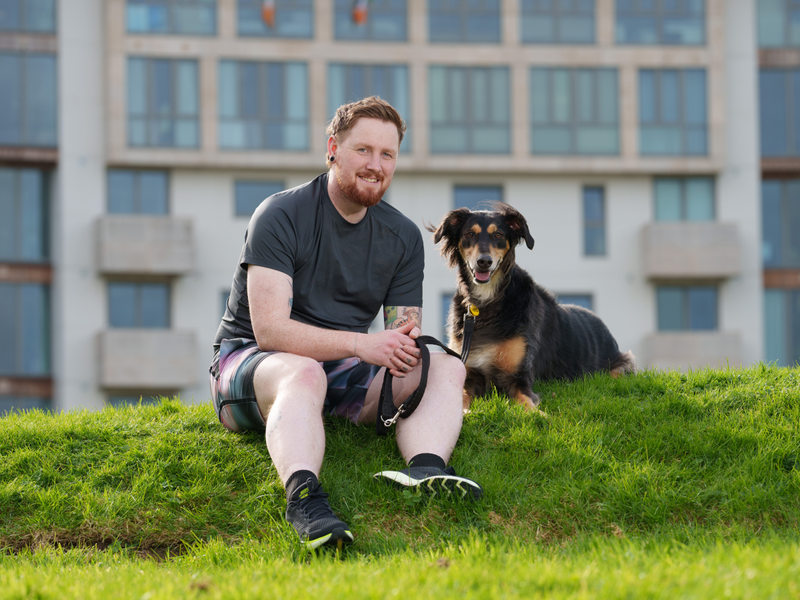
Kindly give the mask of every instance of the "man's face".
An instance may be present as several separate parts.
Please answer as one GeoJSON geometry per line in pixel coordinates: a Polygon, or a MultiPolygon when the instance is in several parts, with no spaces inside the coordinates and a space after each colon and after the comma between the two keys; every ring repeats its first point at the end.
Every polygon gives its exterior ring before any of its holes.
{"type": "Polygon", "coordinates": [[[360,118],[341,141],[334,141],[335,156],[334,169],[339,186],[344,195],[352,201],[364,207],[371,207],[378,203],[384,194],[392,179],[399,150],[399,135],[395,124],[372,118],[360,118]]]}

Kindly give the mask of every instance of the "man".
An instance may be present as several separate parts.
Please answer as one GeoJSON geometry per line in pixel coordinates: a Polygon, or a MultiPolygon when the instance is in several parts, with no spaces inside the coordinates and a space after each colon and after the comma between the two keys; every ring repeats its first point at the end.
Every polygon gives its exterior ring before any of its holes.
{"type": "MultiPolygon", "coordinates": [[[[328,128],[327,159],[328,172],[303,185],[271,196],[258,207],[250,221],[225,314],[215,339],[211,381],[212,395],[221,423],[231,430],[264,429],[268,450],[287,493],[287,518],[308,548],[353,541],[350,528],[334,514],[318,481],[325,445],[323,414],[342,415],[359,424],[375,423],[384,370],[391,372],[396,405],[405,400],[419,385],[419,350],[413,341],[420,335],[424,252],[419,228],[395,209],[380,201],[392,180],[405,125],[393,107],[375,96],[340,107],[328,128]],[[383,305],[386,330],[372,334],[365,333],[383,305]]],[[[461,492],[477,498],[483,493],[478,483],[459,477],[446,465],[461,430],[464,367],[457,358],[433,352],[426,392],[414,414],[397,422],[397,444],[409,467],[400,471],[385,471],[375,476],[395,485],[461,492]]]]}

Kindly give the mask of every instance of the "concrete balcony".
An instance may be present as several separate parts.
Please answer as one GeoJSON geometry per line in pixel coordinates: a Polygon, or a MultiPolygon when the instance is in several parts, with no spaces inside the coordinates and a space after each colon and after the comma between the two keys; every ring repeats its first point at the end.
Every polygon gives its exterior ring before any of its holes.
{"type": "Polygon", "coordinates": [[[739,237],[738,225],[731,223],[709,222],[658,222],[647,225],[642,231],[644,267],[644,275],[651,279],[726,279],[739,275],[742,268],[741,244],[739,237]]]}
{"type": "Polygon", "coordinates": [[[197,343],[193,332],[164,329],[109,329],[101,332],[98,337],[100,385],[105,388],[122,389],[132,388],[148,389],[176,390],[196,384],[197,350],[197,343]]]}
{"type": "Polygon", "coordinates": [[[125,275],[180,275],[191,271],[195,264],[195,244],[192,218],[145,215],[107,215],[100,218],[97,224],[98,246],[98,269],[102,274],[125,275]]]}
{"type": "Polygon", "coordinates": [[[643,362],[648,368],[671,369],[679,369],[685,372],[689,369],[697,369],[708,367],[741,366],[743,353],[741,335],[735,332],[705,331],[677,331],[675,332],[662,332],[651,334],[645,337],[643,362]]]}

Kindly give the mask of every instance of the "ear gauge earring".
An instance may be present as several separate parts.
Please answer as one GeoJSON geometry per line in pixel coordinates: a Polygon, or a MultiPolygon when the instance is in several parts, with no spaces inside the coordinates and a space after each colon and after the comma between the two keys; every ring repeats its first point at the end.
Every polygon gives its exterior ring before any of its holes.
{"type": "Polygon", "coordinates": [[[335,156],[331,155],[329,158],[330,163],[335,161],[335,156]]]}

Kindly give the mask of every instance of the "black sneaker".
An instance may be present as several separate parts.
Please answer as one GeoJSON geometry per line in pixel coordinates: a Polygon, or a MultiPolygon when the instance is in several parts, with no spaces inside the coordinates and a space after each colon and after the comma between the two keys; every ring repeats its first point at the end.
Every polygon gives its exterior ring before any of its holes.
{"type": "Polygon", "coordinates": [[[302,544],[311,550],[323,545],[341,547],[343,543],[351,543],[354,538],[348,526],[334,514],[327,500],[328,494],[323,491],[319,482],[314,487],[313,480],[309,479],[305,484],[296,490],[291,499],[287,504],[286,519],[297,531],[302,544]]]}
{"type": "Polygon", "coordinates": [[[437,494],[453,494],[460,498],[467,498],[477,500],[482,497],[483,491],[479,484],[469,479],[461,477],[455,475],[455,471],[452,467],[448,467],[443,470],[436,467],[410,467],[400,471],[383,471],[373,475],[377,479],[382,479],[395,487],[416,490],[421,490],[433,496],[437,494]]]}

